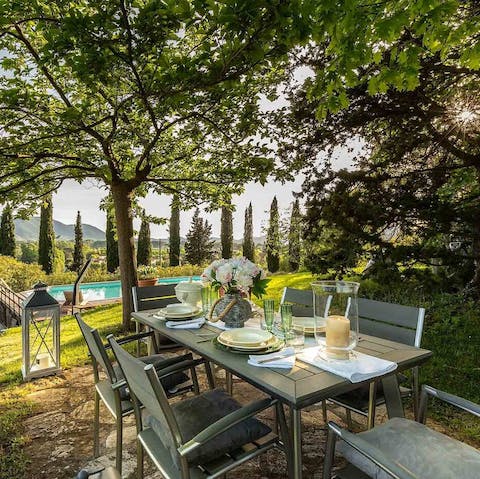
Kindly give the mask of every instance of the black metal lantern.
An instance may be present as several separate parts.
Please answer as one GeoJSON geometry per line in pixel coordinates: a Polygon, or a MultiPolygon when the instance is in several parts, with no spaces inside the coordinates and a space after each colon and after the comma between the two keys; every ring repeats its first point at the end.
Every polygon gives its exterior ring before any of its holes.
{"type": "Polygon", "coordinates": [[[22,372],[24,380],[55,374],[61,371],[60,362],[60,305],[48,292],[46,283],[39,282],[34,287],[33,293],[25,299],[22,311],[22,372]]]}

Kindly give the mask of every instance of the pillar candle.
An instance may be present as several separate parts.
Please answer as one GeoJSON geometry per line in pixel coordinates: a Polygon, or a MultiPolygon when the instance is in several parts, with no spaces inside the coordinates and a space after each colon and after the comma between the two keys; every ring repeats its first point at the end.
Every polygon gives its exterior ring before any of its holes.
{"type": "Polygon", "coordinates": [[[350,353],[346,350],[338,349],[336,348],[348,348],[350,341],[350,321],[347,317],[338,315],[327,316],[326,327],[326,338],[327,356],[337,359],[348,359],[350,353]]]}

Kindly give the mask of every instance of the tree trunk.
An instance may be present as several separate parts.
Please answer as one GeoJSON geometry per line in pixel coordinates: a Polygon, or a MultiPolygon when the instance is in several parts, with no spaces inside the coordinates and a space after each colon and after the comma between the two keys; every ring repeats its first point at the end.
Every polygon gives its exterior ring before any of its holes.
{"type": "Polygon", "coordinates": [[[133,310],[132,287],[137,285],[137,274],[135,252],[133,223],[132,200],[132,192],[126,184],[122,183],[118,183],[111,186],[111,191],[114,203],[118,243],[119,262],[121,278],[123,313],[123,328],[126,333],[131,329],[131,314],[133,310]]]}

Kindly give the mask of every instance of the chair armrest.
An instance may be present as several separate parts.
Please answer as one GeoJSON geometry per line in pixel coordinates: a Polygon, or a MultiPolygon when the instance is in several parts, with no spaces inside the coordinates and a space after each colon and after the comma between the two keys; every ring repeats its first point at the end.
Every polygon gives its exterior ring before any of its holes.
{"type": "Polygon", "coordinates": [[[419,422],[425,423],[426,418],[427,400],[428,396],[432,396],[444,402],[457,407],[478,417],[480,417],[480,405],[465,399],[437,389],[427,385],[423,385],[421,391],[419,411],[419,422]]]}
{"type": "Polygon", "coordinates": [[[122,379],[116,382],[111,385],[113,390],[116,390],[121,388],[127,385],[127,383],[125,379],[122,379]]]}
{"type": "Polygon", "coordinates": [[[159,371],[172,365],[176,364],[180,362],[189,360],[193,360],[193,356],[192,353],[188,353],[181,355],[163,359],[161,359],[154,363],[152,363],[155,368],[155,369],[159,371]]]}
{"type": "MultiPolygon", "coordinates": [[[[161,379],[165,377],[184,370],[190,369],[198,365],[203,363],[205,361],[202,359],[191,359],[187,360],[181,361],[164,368],[156,370],[158,378],[161,379]]],[[[154,366],[156,365],[151,365],[154,366]]]]}
{"type": "Polygon", "coordinates": [[[358,452],[374,463],[380,468],[389,474],[395,479],[420,479],[415,475],[397,462],[387,457],[380,449],[366,441],[357,434],[354,434],[342,428],[332,421],[329,421],[328,426],[333,433],[358,452]]]}
{"type": "Polygon", "coordinates": [[[184,456],[206,442],[210,440],[239,423],[276,404],[278,400],[274,399],[269,398],[253,402],[227,415],[213,423],[195,436],[190,440],[178,448],[178,451],[181,456],[184,456]]]}
{"type": "MultiPolygon", "coordinates": [[[[125,337],[116,340],[118,344],[126,344],[133,341],[152,336],[153,335],[153,331],[147,331],[135,334],[125,337]]],[[[105,349],[111,349],[111,347],[109,343],[108,343],[104,345],[105,349]]]]}

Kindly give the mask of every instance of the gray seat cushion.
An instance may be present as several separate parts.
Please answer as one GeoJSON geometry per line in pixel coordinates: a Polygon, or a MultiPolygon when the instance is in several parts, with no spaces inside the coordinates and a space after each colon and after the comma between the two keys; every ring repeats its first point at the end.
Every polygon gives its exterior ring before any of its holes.
{"type": "MultiPolygon", "coordinates": [[[[359,434],[362,438],[378,448],[386,455],[406,468],[421,479],[472,479],[480,477],[480,451],[425,426],[417,422],[401,418],[393,418],[385,423],[370,430],[359,434]]],[[[379,468],[372,462],[342,441],[338,441],[337,450],[351,463],[371,477],[377,479],[391,479],[392,477],[379,468]]]]}
{"type": "MultiPolygon", "coordinates": [[[[162,385],[167,392],[175,392],[176,388],[191,379],[184,372],[178,372],[161,379],[162,385]]],[[[166,367],[171,365],[171,359],[167,361],[167,357],[157,354],[138,358],[146,364],[153,364],[156,370],[158,371],[166,367]]],[[[124,378],[123,373],[117,362],[112,365],[117,379],[119,380],[124,378]]],[[[120,394],[122,399],[129,399],[130,395],[127,387],[125,386],[120,389],[120,394]]],[[[183,357],[178,357],[178,361],[181,361],[183,357]]]]}
{"type": "MultiPolygon", "coordinates": [[[[211,424],[232,412],[241,408],[240,404],[223,390],[215,389],[201,394],[172,405],[173,411],[177,421],[184,441],[188,441],[211,424]]],[[[270,433],[271,429],[265,424],[254,418],[248,418],[214,438],[190,453],[186,458],[191,465],[203,464],[220,457],[224,454],[233,451],[270,433]]],[[[166,446],[170,446],[172,442],[170,433],[157,418],[149,416],[146,423],[152,428],[166,446]]]]}

